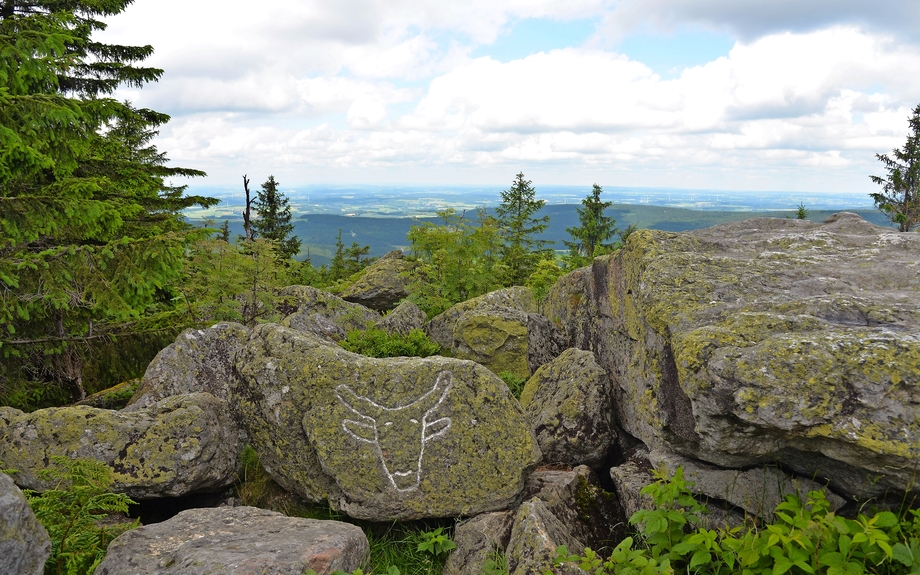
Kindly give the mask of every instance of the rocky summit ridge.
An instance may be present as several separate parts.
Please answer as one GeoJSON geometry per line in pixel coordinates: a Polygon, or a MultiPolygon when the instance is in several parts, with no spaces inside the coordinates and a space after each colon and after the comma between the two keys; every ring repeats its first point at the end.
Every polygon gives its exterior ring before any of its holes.
{"type": "MultiPolygon", "coordinates": [[[[572,551],[619,543],[626,516],[651,503],[638,491],[653,479],[649,470],[683,468],[700,497],[719,502],[721,522],[734,525],[748,517],[766,519],[786,494],[823,490],[832,508],[844,513],[869,501],[885,507],[915,495],[920,461],[920,235],[873,226],[854,214],[840,213],[823,222],[759,218],[681,234],[639,229],[621,250],[561,278],[540,303],[524,288],[509,288],[461,303],[424,324],[426,331],[455,357],[374,359],[346,351],[337,344],[348,330],[388,325],[395,333],[423,323],[418,310],[406,302],[394,319],[375,311],[394,308],[406,293],[386,271],[411,265],[396,253],[363,277],[344,299],[301,285],[284,290],[291,314],[280,323],[251,328],[229,323],[183,333],[151,362],[137,396],[121,411],[78,406],[24,413],[0,407],[0,457],[19,487],[43,489],[39,473],[53,454],[97,458],[112,466],[116,490],[144,500],[219,491],[234,482],[241,446],[251,445],[274,480],[297,497],[323,503],[353,518],[377,521],[463,516],[454,536],[459,545],[444,573],[480,573],[491,549],[504,551],[510,574],[550,570],[554,548],[563,542],[572,551]],[[496,374],[503,371],[529,378],[519,402],[496,374]]],[[[359,567],[368,549],[362,534],[333,522],[298,522],[263,511],[244,507],[189,510],[168,521],[126,533],[112,545],[126,561],[106,560],[96,573],[174,573],[177,566],[205,562],[227,573],[250,573],[233,561],[241,547],[250,546],[268,574],[310,568],[322,573],[359,567]],[[276,529],[307,533],[291,544],[277,541],[277,555],[243,532],[276,529]]],[[[0,504],[22,507],[14,486],[1,483],[0,504]]],[[[46,553],[47,542],[31,535],[24,540],[46,553]]],[[[1,539],[0,549],[28,549],[1,539]]]]}

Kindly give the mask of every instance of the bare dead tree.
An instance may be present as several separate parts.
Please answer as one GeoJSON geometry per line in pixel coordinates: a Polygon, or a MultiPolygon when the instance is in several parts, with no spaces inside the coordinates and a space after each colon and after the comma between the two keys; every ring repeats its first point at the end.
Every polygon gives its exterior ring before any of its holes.
{"type": "Polygon", "coordinates": [[[250,190],[248,186],[250,181],[244,173],[243,181],[246,200],[244,212],[242,212],[243,218],[243,224],[245,235],[247,241],[253,241],[254,236],[250,218],[252,201],[250,190]]]}

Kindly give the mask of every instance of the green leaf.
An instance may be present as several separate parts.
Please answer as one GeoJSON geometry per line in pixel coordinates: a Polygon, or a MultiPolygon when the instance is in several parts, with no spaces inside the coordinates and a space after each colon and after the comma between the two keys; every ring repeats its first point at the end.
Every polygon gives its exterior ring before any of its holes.
{"type": "Polygon", "coordinates": [[[909,567],[915,564],[915,554],[905,544],[898,542],[892,548],[892,558],[909,567]]]}
{"type": "Polygon", "coordinates": [[[700,565],[708,564],[711,562],[712,558],[711,554],[708,551],[702,550],[695,552],[692,557],[690,563],[690,567],[694,568],[700,565]]]}

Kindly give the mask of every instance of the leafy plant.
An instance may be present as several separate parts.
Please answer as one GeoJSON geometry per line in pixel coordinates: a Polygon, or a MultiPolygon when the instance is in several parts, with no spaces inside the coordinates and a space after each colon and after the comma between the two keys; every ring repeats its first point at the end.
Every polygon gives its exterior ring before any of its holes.
{"type": "Polygon", "coordinates": [[[371,328],[366,330],[354,330],[348,333],[346,338],[339,343],[344,349],[367,356],[380,358],[405,356],[424,357],[444,353],[440,345],[430,339],[422,330],[414,329],[405,335],[399,334],[391,334],[381,329],[371,328]]]}
{"type": "Polygon", "coordinates": [[[429,553],[436,556],[448,553],[452,550],[456,548],[456,544],[443,532],[443,528],[439,527],[432,531],[420,532],[418,537],[422,540],[418,543],[417,550],[429,553]]]}
{"type": "Polygon", "coordinates": [[[39,472],[43,479],[56,482],[56,487],[41,493],[30,489],[24,492],[37,518],[47,531],[52,541],[51,553],[45,567],[45,575],[83,575],[92,572],[104,557],[109,543],[120,534],[137,526],[137,521],[106,526],[99,523],[113,514],[126,514],[133,501],[125,495],[109,492],[112,481],[110,468],[102,462],[90,459],[73,459],[54,455],[51,459],[53,466],[39,472]]]}
{"type": "Polygon", "coordinates": [[[712,530],[700,527],[692,528],[706,512],[706,508],[694,499],[679,467],[671,478],[658,474],[658,481],[641,490],[655,501],[655,509],[637,511],[630,519],[630,523],[637,526],[639,538],[625,538],[604,561],[588,548],[583,556],[572,555],[562,546],[557,551],[556,563],[573,562],[594,575],[625,574],[687,573],[761,575],[803,574],[852,575],[864,573],[920,573],[920,511],[910,510],[903,519],[888,511],[882,511],[870,516],[860,514],[854,519],[836,516],[822,491],[810,491],[804,503],[796,495],[789,495],[775,510],[773,523],[742,528],[712,530]]]}

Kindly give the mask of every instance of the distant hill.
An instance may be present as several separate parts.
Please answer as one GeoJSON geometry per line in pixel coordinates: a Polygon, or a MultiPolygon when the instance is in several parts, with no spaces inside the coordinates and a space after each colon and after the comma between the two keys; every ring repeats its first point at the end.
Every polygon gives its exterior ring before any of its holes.
{"type": "MultiPolygon", "coordinates": [[[[354,217],[325,214],[314,214],[299,217],[295,222],[295,233],[303,241],[300,259],[306,258],[308,250],[314,265],[327,265],[335,251],[337,230],[342,229],[342,240],[346,247],[355,242],[362,246],[369,245],[371,256],[380,256],[393,249],[408,247],[406,235],[412,226],[419,225],[426,220],[436,222],[434,218],[419,218],[354,217]]],[[[794,212],[706,211],[648,205],[616,204],[606,211],[607,215],[614,216],[620,229],[632,224],[640,228],[674,231],[682,231],[710,227],[714,225],[757,217],[794,217],[794,212]]],[[[540,213],[550,216],[550,227],[540,238],[556,242],[556,249],[565,249],[561,241],[570,239],[565,228],[578,226],[577,205],[557,205],[546,206],[540,213]]],[[[891,225],[882,213],[874,210],[853,210],[867,220],[878,225],[891,225]]],[[[821,222],[829,215],[841,210],[809,210],[809,220],[821,222]]],[[[243,233],[242,222],[240,217],[229,218],[232,236],[243,233]]]]}

